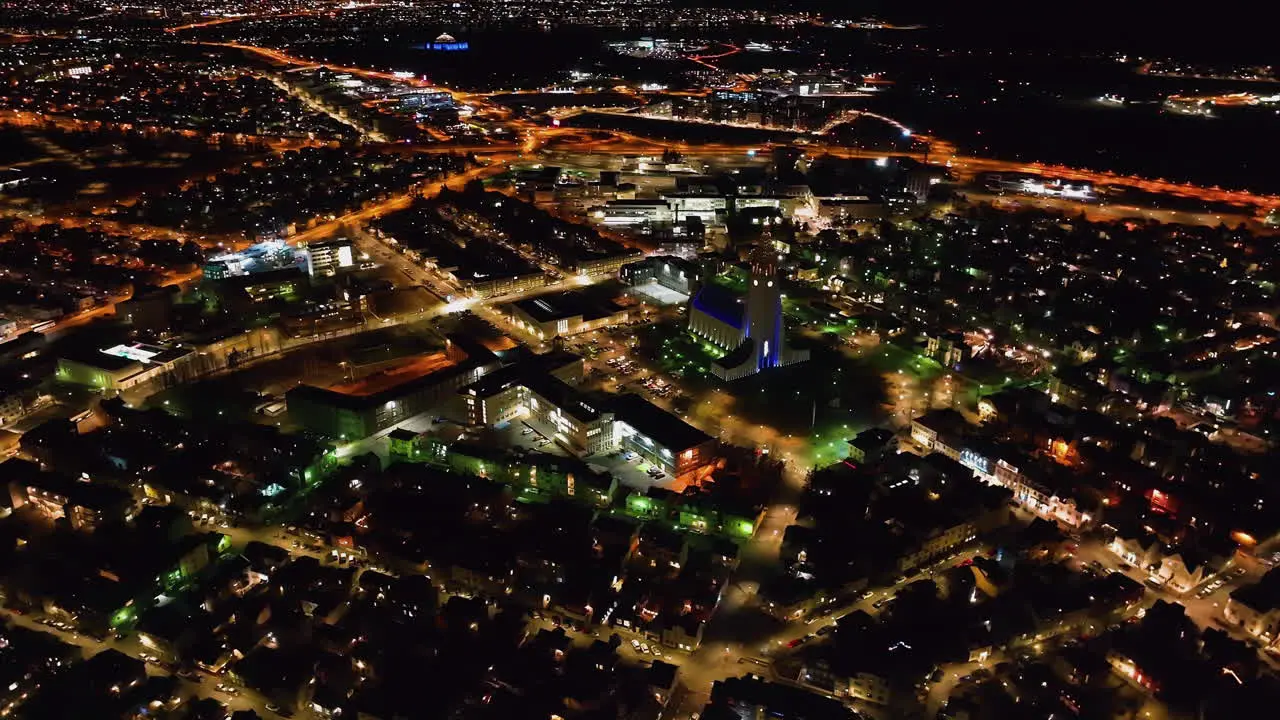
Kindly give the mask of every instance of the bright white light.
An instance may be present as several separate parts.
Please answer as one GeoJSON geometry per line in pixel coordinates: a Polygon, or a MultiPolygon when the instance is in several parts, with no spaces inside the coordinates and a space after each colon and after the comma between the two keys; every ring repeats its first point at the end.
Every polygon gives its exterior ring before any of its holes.
{"type": "Polygon", "coordinates": [[[122,345],[124,344],[101,350],[102,353],[114,356],[146,363],[160,353],[145,349],[136,345],[122,345]]]}

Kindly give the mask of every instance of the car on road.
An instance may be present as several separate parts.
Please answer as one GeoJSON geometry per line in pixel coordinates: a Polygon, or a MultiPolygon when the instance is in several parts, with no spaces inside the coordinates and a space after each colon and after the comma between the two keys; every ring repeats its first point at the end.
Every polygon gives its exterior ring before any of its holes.
{"type": "Polygon", "coordinates": [[[877,609],[881,608],[892,600],[892,596],[888,596],[878,600],[873,604],[873,608],[877,609]]]}
{"type": "Polygon", "coordinates": [[[229,695],[234,695],[238,694],[239,690],[235,687],[231,685],[225,683],[221,683],[216,686],[217,690],[229,695]]]}

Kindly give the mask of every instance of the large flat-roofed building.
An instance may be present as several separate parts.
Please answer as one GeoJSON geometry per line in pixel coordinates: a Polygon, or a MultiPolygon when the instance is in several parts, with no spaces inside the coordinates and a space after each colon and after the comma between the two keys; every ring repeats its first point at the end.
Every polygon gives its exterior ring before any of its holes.
{"type": "Polygon", "coordinates": [[[644,256],[641,251],[618,247],[591,253],[584,253],[573,259],[570,264],[574,273],[583,277],[592,277],[614,275],[625,265],[636,261],[644,256]]]}
{"type": "Polygon", "coordinates": [[[663,197],[671,209],[673,222],[679,223],[696,216],[705,226],[723,225],[728,206],[727,198],[723,195],[691,192],[693,193],[665,193],[663,197]]]}
{"type": "Polygon", "coordinates": [[[587,454],[610,451],[612,447],[611,417],[602,411],[603,404],[590,398],[575,387],[584,375],[584,363],[581,357],[567,353],[551,353],[494,372],[460,391],[467,409],[467,421],[474,425],[497,426],[518,419],[532,419],[551,431],[551,436],[562,445],[577,452],[587,454]]]}
{"type": "Polygon", "coordinates": [[[173,347],[137,342],[129,342],[99,349],[84,348],[69,350],[57,359],[55,377],[58,381],[113,392],[126,390],[175,369],[193,351],[183,347],[173,347]]]}
{"type": "Polygon", "coordinates": [[[546,375],[534,374],[525,378],[523,382],[527,395],[526,400],[530,417],[553,430],[553,439],[568,445],[575,451],[588,455],[612,451],[616,448],[613,419],[598,400],[589,397],[574,387],[556,378],[546,375]]]}
{"type": "Polygon", "coordinates": [[[417,254],[422,257],[424,263],[457,283],[462,290],[470,296],[485,299],[532,290],[547,285],[546,275],[542,269],[511,251],[496,245],[470,244],[465,250],[445,242],[437,242],[429,247],[416,248],[417,254]]]}
{"type": "Polygon", "coordinates": [[[259,274],[297,267],[299,258],[296,249],[281,240],[269,240],[249,246],[245,249],[214,256],[207,259],[203,268],[204,279],[214,281],[234,277],[259,274]]]}
{"type": "Polygon", "coordinates": [[[662,199],[638,199],[634,200],[613,200],[595,210],[595,217],[605,225],[616,226],[628,226],[649,223],[672,223],[675,217],[669,203],[662,199]]]}
{"type": "Polygon", "coordinates": [[[671,256],[654,256],[625,265],[619,269],[619,280],[628,285],[635,286],[642,286],[648,283],[656,283],[663,287],[686,296],[692,295],[699,287],[699,272],[697,264],[681,257],[671,256]]]}
{"type": "Polygon", "coordinates": [[[607,396],[586,393],[575,387],[582,377],[582,359],[567,353],[556,353],[498,370],[460,391],[468,410],[467,422],[493,427],[521,419],[532,422],[563,446],[582,455],[606,453],[622,449],[632,450],[674,477],[689,473],[716,460],[716,440],[637,395],[607,396]]]}
{"type": "Polygon", "coordinates": [[[511,322],[531,334],[541,339],[573,335],[627,322],[628,310],[615,301],[606,290],[589,288],[541,296],[512,303],[503,307],[511,322]]]}
{"type": "Polygon", "coordinates": [[[451,108],[457,107],[451,94],[445,91],[420,88],[412,88],[393,95],[401,107],[427,110],[451,108]]]}
{"type": "Polygon", "coordinates": [[[235,309],[246,310],[259,303],[290,302],[304,298],[311,287],[310,278],[301,268],[290,267],[249,274],[228,276],[213,283],[214,291],[222,303],[235,309]]]}
{"type": "Polygon", "coordinates": [[[637,395],[627,394],[610,399],[609,408],[613,413],[615,442],[619,448],[632,450],[673,476],[680,476],[714,460],[716,442],[714,438],[637,395]]]}
{"type": "Polygon", "coordinates": [[[343,271],[352,269],[356,266],[352,241],[345,238],[338,239],[308,244],[302,253],[305,259],[307,273],[311,276],[331,277],[343,271]]]}
{"type": "Polygon", "coordinates": [[[840,196],[819,198],[817,212],[818,217],[826,219],[835,225],[846,225],[862,221],[869,221],[882,219],[888,215],[888,209],[886,204],[883,200],[866,196],[840,196]]]}
{"type": "Polygon", "coordinates": [[[409,418],[453,402],[457,388],[474,382],[501,366],[496,356],[481,346],[451,338],[444,351],[420,356],[395,368],[351,382],[325,388],[303,385],[288,391],[286,398],[291,416],[309,430],[337,439],[354,440],[371,436],[409,418]]]}

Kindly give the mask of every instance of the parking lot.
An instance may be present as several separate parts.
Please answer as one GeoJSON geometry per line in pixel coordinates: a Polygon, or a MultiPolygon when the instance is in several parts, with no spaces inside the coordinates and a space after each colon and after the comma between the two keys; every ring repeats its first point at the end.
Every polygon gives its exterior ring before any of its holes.
{"type": "Polygon", "coordinates": [[[661,487],[677,490],[673,485],[675,478],[668,474],[650,474],[654,466],[642,458],[620,452],[603,455],[592,455],[585,459],[589,464],[607,471],[618,478],[620,485],[633,489],[644,491],[652,487],[661,487]]]}
{"type": "Polygon", "coordinates": [[[512,421],[503,426],[493,428],[495,432],[499,434],[498,441],[501,447],[517,448],[549,454],[563,456],[571,454],[551,438],[551,429],[530,418],[525,418],[512,421]]]}

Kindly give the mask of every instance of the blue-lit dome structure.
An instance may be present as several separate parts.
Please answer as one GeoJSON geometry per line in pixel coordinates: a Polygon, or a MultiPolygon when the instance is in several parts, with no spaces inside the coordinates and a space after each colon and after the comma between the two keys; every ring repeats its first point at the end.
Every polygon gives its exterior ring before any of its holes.
{"type": "Polygon", "coordinates": [[[452,52],[465,51],[469,49],[469,44],[465,41],[460,41],[447,33],[442,33],[430,43],[423,46],[424,48],[432,51],[447,52],[452,52]]]}

